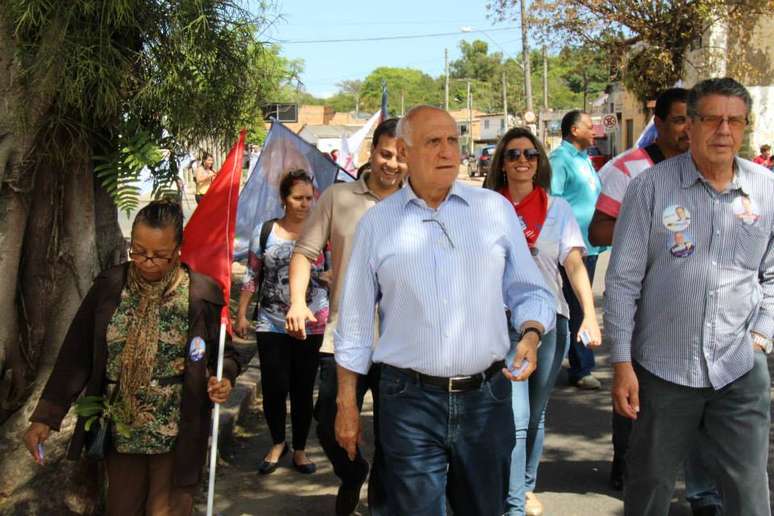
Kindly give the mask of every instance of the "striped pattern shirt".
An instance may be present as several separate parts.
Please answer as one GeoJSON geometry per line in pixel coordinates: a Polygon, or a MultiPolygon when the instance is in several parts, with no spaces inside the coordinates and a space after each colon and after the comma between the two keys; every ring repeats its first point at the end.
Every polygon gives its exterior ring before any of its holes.
{"type": "Polygon", "coordinates": [[[615,228],[611,258],[606,278],[605,333],[611,344],[613,362],[636,361],[659,378],[684,386],[721,388],[740,377],[752,368],[754,359],[750,330],[770,338],[774,333],[774,247],[771,242],[774,225],[774,176],[764,168],[742,159],[736,158],[734,179],[723,192],[717,193],[697,171],[689,152],[660,163],[632,181],[627,191],[615,228]]]}
{"type": "Polygon", "coordinates": [[[336,362],[345,368],[365,375],[371,360],[432,375],[446,377],[476,374],[506,356],[510,346],[505,308],[511,311],[511,323],[516,329],[529,319],[541,323],[548,332],[554,325],[556,302],[532,258],[513,208],[503,196],[491,191],[455,183],[446,198],[437,209],[430,208],[406,186],[365,213],[358,226],[339,307],[339,320],[334,334],[336,362]],[[374,306],[379,303],[380,336],[372,356],[374,306]]]}

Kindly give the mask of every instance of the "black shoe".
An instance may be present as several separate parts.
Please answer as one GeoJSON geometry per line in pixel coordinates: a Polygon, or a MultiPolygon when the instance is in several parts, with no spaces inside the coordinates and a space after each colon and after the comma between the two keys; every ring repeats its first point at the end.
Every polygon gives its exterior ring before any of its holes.
{"type": "Polygon", "coordinates": [[[336,516],[350,516],[354,511],[359,503],[360,493],[363,483],[361,482],[352,487],[340,486],[337,493],[336,502],[336,516]]]}
{"type": "MultiPolygon", "coordinates": [[[[278,468],[279,460],[275,462],[264,460],[258,469],[258,472],[263,475],[271,474],[278,468]]],[[[283,457],[288,453],[289,449],[287,444],[285,444],[279,458],[281,459],[283,457]]]]}
{"type": "Polygon", "coordinates": [[[617,491],[622,491],[624,483],[623,475],[625,462],[615,459],[612,463],[609,480],[609,485],[612,490],[617,491]]]}
{"type": "Polygon", "coordinates": [[[303,474],[312,474],[316,472],[316,464],[312,462],[307,463],[303,464],[297,464],[294,459],[292,462],[294,469],[303,474]]]}
{"type": "Polygon", "coordinates": [[[693,516],[723,516],[723,510],[722,506],[716,505],[706,505],[698,507],[692,507],[692,512],[693,516]]]}

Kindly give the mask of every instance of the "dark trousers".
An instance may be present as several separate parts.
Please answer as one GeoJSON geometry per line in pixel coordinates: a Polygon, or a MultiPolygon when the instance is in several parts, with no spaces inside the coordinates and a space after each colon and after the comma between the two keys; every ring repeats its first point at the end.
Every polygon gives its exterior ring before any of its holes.
{"type": "Polygon", "coordinates": [[[112,449],[106,456],[106,468],[108,480],[107,501],[107,516],[191,516],[193,507],[193,496],[199,486],[178,487],[173,484],[174,452],[148,455],[144,454],[121,454],[112,449]]]}
{"type": "Polygon", "coordinates": [[[661,516],[669,512],[677,472],[695,444],[701,439],[717,461],[716,476],[722,495],[725,515],[766,516],[771,515],[767,470],[770,418],[770,378],[765,354],[756,351],[753,368],[746,374],[720,389],[686,387],[663,380],[635,363],[635,370],[639,383],[640,412],[633,427],[627,455],[624,491],[624,515],[629,516],[661,516]]]}
{"type": "MultiPolygon", "coordinates": [[[[363,483],[369,471],[369,464],[359,448],[354,461],[349,460],[345,450],[338,445],[335,435],[335,419],[337,411],[336,401],[338,388],[336,364],[333,354],[321,353],[318,396],[315,406],[315,418],[317,422],[317,433],[318,439],[337,476],[345,487],[354,487],[363,483]]],[[[373,400],[375,448],[371,473],[368,482],[368,502],[370,513],[374,515],[379,514],[383,505],[384,495],[381,477],[382,452],[379,444],[378,405],[379,364],[373,364],[368,375],[359,376],[357,387],[357,405],[361,410],[366,390],[371,389],[373,400]]]]}
{"type": "Polygon", "coordinates": [[[440,516],[446,513],[447,499],[455,516],[498,516],[504,513],[508,490],[511,453],[515,443],[515,431],[511,397],[511,382],[498,372],[479,388],[470,391],[450,393],[422,383],[403,371],[383,365],[379,386],[380,412],[379,424],[384,463],[384,485],[387,501],[385,514],[392,516],[440,516]]]}
{"type": "MultiPolygon", "coordinates": [[[[582,308],[573,290],[564,268],[559,266],[563,284],[563,294],[569,306],[570,314],[569,322],[570,338],[570,345],[568,355],[570,366],[568,373],[569,383],[573,384],[591,373],[595,366],[595,359],[592,349],[585,347],[582,342],[577,342],[577,335],[584,316],[582,308]]],[[[598,255],[584,257],[583,261],[587,270],[590,282],[593,283],[598,255]]]]}
{"type": "Polygon", "coordinates": [[[266,332],[258,332],[257,337],[261,374],[261,381],[264,413],[274,444],[285,443],[286,401],[289,393],[291,405],[291,420],[293,435],[293,450],[304,450],[312,419],[314,384],[317,372],[319,351],[322,341],[322,335],[308,335],[306,340],[299,340],[285,334],[266,332]]]}

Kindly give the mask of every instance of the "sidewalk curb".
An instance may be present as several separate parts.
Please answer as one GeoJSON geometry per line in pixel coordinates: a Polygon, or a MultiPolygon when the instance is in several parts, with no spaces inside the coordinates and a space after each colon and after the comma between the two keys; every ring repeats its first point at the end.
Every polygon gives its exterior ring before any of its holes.
{"type": "Polygon", "coordinates": [[[226,456],[233,450],[236,441],[234,434],[236,426],[253,405],[255,404],[260,393],[260,370],[257,355],[249,363],[247,367],[238,378],[230,396],[227,402],[221,406],[219,424],[220,430],[218,446],[220,454],[226,456]]]}

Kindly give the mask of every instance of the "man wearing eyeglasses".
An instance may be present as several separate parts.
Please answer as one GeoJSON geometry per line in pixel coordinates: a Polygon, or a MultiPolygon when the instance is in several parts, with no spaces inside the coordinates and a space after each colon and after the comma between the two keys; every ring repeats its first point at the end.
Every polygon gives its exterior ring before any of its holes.
{"type": "Polygon", "coordinates": [[[359,223],[341,297],[339,320],[334,336],[339,385],[336,437],[351,459],[355,457],[360,430],[356,390],[358,376],[367,373],[371,362],[382,364],[379,390],[379,436],[384,458],[384,484],[388,515],[436,516],[445,513],[446,496],[454,514],[498,515],[503,513],[515,436],[510,380],[524,381],[536,367],[536,348],[542,334],[554,326],[555,300],[534,263],[511,203],[495,192],[456,183],[460,159],[458,127],[446,110],[421,105],[410,110],[398,124],[398,153],[408,166],[407,186],[367,211],[359,223]],[[514,361],[506,365],[504,359],[510,348],[505,305],[510,311],[510,324],[522,333],[514,361]],[[377,303],[380,324],[379,341],[372,351],[372,337],[377,303]]]}
{"type": "MultiPolygon", "coordinates": [[[[602,188],[589,230],[589,239],[593,245],[611,245],[616,221],[619,215],[624,196],[631,181],[642,173],[646,173],[654,165],[684,153],[688,150],[690,141],[688,130],[687,102],[688,90],[681,88],[669,88],[657,96],[654,112],[654,123],[657,135],[655,141],[647,146],[633,148],[613,158],[599,172],[602,188]]],[[[696,516],[720,514],[722,510],[722,502],[705,463],[705,446],[698,443],[690,454],[685,466],[686,496],[696,516]]],[[[610,474],[610,486],[616,490],[622,490],[624,481],[625,458],[632,427],[632,420],[613,411],[613,440],[614,457],[610,474]]],[[[690,217],[685,207],[677,205],[674,212],[679,225],[690,224],[690,217]]],[[[675,240],[683,238],[682,234],[675,232],[675,240]]]]}
{"type": "Polygon", "coordinates": [[[774,331],[774,211],[774,179],[765,169],[738,157],[752,104],[749,92],[735,80],[726,78],[701,81],[689,93],[687,105],[690,152],[661,163],[633,180],[627,190],[614,231],[614,245],[606,279],[605,333],[611,344],[614,369],[613,401],[616,412],[635,421],[626,458],[625,511],[627,515],[668,514],[676,475],[696,441],[701,439],[715,466],[711,474],[719,484],[725,514],[770,515],[767,468],[770,416],[770,381],[766,358],[774,331]],[[690,214],[690,222],[678,228],[669,228],[664,219],[677,205],[690,214]],[[671,253],[668,245],[679,232],[694,245],[692,253],[671,253]],[[755,220],[736,216],[749,205],[755,220]]]}

